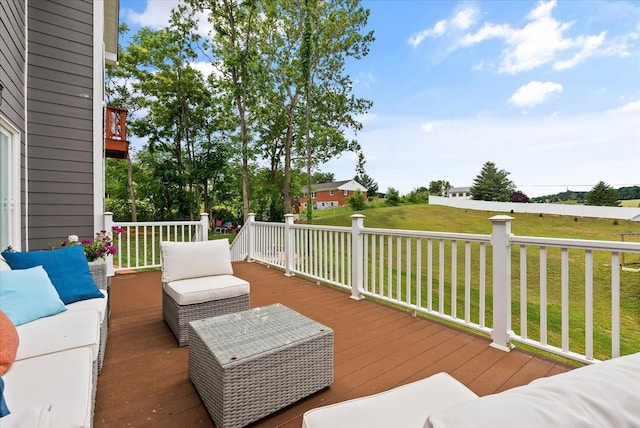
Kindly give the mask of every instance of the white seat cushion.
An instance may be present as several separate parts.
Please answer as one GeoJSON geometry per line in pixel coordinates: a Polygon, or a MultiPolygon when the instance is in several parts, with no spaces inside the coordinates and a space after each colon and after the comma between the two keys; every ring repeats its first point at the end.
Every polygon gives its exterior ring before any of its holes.
{"type": "Polygon", "coordinates": [[[232,275],[219,275],[178,280],[163,285],[165,292],[180,306],[218,300],[249,294],[250,286],[248,282],[232,275]]]}
{"type": "Polygon", "coordinates": [[[48,317],[43,318],[20,325],[16,328],[19,336],[19,344],[15,361],[21,360],[74,348],[87,347],[92,351],[92,356],[95,360],[98,354],[100,339],[100,321],[98,312],[94,310],[87,310],[83,311],[67,311],[48,317]]]}
{"type": "Polygon", "coordinates": [[[161,242],[162,272],[162,282],[167,283],[184,279],[220,275],[233,275],[231,261],[230,248],[228,239],[217,240],[194,242],[169,242],[165,241],[161,242]]]}
{"type": "Polygon", "coordinates": [[[93,310],[98,311],[101,322],[104,321],[106,314],[106,310],[108,302],[108,291],[100,288],[100,292],[106,297],[102,299],[100,298],[88,299],[76,302],[66,305],[67,311],[80,311],[93,310]]]}
{"type": "Polygon", "coordinates": [[[313,409],[304,413],[302,428],[386,428],[390,427],[421,428],[429,414],[462,402],[474,399],[478,396],[457,380],[446,373],[440,373],[424,379],[401,386],[381,393],[313,409]]]}
{"type": "MultiPolygon", "coordinates": [[[[90,348],[83,347],[54,353],[35,358],[31,358],[15,362],[10,369],[3,377],[5,384],[5,397],[7,405],[12,413],[20,414],[22,410],[37,405],[51,406],[51,425],[55,427],[90,427],[92,422],[92,384],[93,360],[90,348]]],[[[5,418],[1,419],[0,426],[5,427],[5,418]]]]}

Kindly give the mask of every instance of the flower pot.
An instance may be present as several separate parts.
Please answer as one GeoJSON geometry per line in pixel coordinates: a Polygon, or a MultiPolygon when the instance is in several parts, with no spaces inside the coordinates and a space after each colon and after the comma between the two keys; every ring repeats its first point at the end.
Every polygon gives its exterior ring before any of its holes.
{"type": "Polygon", "coordinates": [[[96,260],[88,263],[92,277],[100,289],[108,290],[107,263],[103,260],[96,260]]]}

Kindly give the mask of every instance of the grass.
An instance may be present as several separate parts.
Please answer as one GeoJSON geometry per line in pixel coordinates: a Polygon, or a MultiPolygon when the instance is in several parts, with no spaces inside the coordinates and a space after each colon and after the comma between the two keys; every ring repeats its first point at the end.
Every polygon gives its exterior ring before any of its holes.
{"type": "Polygon", "coordinates": [[[624,200],[620,201],[620,206],[625,207],[631,207],[636,208],[640,207],[640,199],[633,199],[631,200],[624,200]]]}
{"type": "MultiPolygon", "coordinates": [[[[432,205],[404,205],[396,207],[369,209],[359,212],[365,215],[364,227],[467,233],[490,234],[492,227],[489,218],[502,213],[468,210],[432,205]]],[[[514,235],[616,241],[620,241],[622,232],[640,232],[640,223],[630,221],[551,215],[513,213],[512,231],[514,235]]],[[[611,350],[611,254],[606,252],[593,252],[594,310],[594,352],[596,358],[610,358],[611,350]]],[[[571,350],[584,353],[585,345],[585,270],[584,251],[570,250],[568,255],[569,265],[569,320],[571,350]]],[[[621,276],[621,353],[625,354],[640,351],[640,273],[622,271],[621,276]]],[[[546,314],[548,343],[561,347],[561,250],[554,248],[547,248],[547,275],[546,314]]],[[[527,333],[530,338],[539,340],[541,336],[540,287],[540,248],[529,247],[527,253],[527,333]]],[[[520,286],[520,265],[519,248],[515,245],[512,249],[512,315],[514,330],[519,334],[520,308],[519,300],[520,286]]],[[[345,208],[314,212],[314,224],[345,226],[351,226],[350,216],[355,212],[345,208]]],[[[445,268],[446,282],[443,295],[439,296],[437,284],[433,289],[434,307],[438,307],[441,297],[446,313],[450,313],[452,304],[451,269],[450,263],[451,243],[447,242],[444,252],[447,262],[445,268]]],[[[464,314],[464,267],[463,246],[459,242],[455,305],[458,315],[464,314]]],[[[479,317],[478,302],[477,247],[474,247],[472,261],[472,317],[479,317]]],[[[392,252],[391,284],[395,285],[399,274],[404,284],[406,273],[396,270],[396,248],[392,252]]],[[[640,254],[626,254],[625,264],[640,263],[640,254]]],[[[487,250],[487,279],[491,279],[491,251],[487,250]]],[[[490,284],[485,303],[489,314],[491,311],[490,284]]],[[[640,236],[628,237],[624,240],[640,242],[640,236]]],[[[438,265],[434,262],[434,278],[438,278],[438,265]]],[[[403,263],[407,256],[402,247],[400,252],[403,263]]],[[[426,296],[426,285],[423,285],[422,296],[426,296]]],[[[415,271],[410,282],[415,285],[415,271]]],[[[400,290],[401,299],[407,292],[400,290]]],[[[383,292],[390,292],[385,285],[383,292]]]]}

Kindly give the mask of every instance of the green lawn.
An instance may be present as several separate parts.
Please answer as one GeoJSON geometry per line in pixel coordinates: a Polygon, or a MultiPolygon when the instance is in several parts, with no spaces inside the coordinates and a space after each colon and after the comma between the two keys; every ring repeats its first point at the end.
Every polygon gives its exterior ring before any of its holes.
{"type": "MultiPolygon", "coordinates": [[[[495,215],[504,213],[468,210],[433,205],[402,205],[404,206],[369,209],[359,212],[365,216],[365,227],[468,233],[490,234],[492,227],[489,218],[495,215]]],[[[620,241],[622,232],[640,232],[640,222],[618,220],[530,214],[512,213],[512,234],[523,236],[552,237],[620,241]]],[[[594,352],[596,358],[609,358],[611,347],[610,333],[611,325],[611,255],[607,252],[594,252],[593,274],[594,290],[594,352]]],[[[621,272],[621,352],[625,354],[640,351],[640,273],[621,272]]],[[[585,298],[584,251],[570,250],[569,255],[569,270],[570,340],[572,350],[580,351],[584,350],[584,304],[585,298]]],[[[547,251],[547,307],[548,339],[550,344],[560,347],[561,299],[561,251],[550,247],[547,251]]],[[[540,306],[539,249],[529,247],[527,254],[527,316],[529,337],[539,339],[540,306]]],[[[348,207],[314,212],[314,224],[349,226],[353,212],[348,207]]],[[[514,328],[518,334],[520,313],[519,300],[519,248],[514,245],[512,261],[512,315],[514,328]]],[[[460,317],[464,310],[464,274],[463,245],[458,243],[457,293],[456,308],[460,317]]],[[[473,317],[478,317],[477,262],[477,245],[472,250],[472,281],[473,317]]],[[[447,277],[443,299],[447,314],[451,306],[450,278],[447,277]]],[[[640,254],[626,254],[625,261],[627,265],[640,264],[640,254]]],[[[491,251],[487,250],[487,279],[491,274],[491,251]]],[[[491,295],[486,300],[487,313],[491,313],[491,295]]],[[[450,243],[446,243],[445,257],[450,257],[450,243]]],[[[434,307],[439,301],[438,291],[434,290],[434,307]]],[[[625,236],[625,241],[640,241],[640,235],[632,239],[625,236]]],[[[392,276],[394,285],[398,272],[393,271],[392,276]]],[[[401,248],[401,259],[406,261],[406,255],[401,248]]],[[[445,269],[448,276],[450,271],[449,260],[445,269]]],[[[434,262],[434,277],[437,278],[437,266],[434,262]]],[[[422,295],[426,297],[426,290],[423,285],[422,295]]],[[[415,285],[415,271],[411,282],[415,285]]],[[[392,266],[395,266],[395,251],[392,266]]]]}

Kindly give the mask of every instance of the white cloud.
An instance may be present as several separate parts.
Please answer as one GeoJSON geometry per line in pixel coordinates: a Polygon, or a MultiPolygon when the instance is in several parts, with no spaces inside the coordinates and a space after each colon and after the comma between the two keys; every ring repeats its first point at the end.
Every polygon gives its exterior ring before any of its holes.
{"type": "Polygon", "coordinates": [[[532,81],[517,89],[515,93],[508,100],[509,103],[518,107],[525,107],[529,108],[545,102],[555,93],[562,93],[563,89],[562,85],[554,82],[548,82],[532,81]]]}
{"type": "Polygon", "coordinates": [[[357,85],[360,85],[366,88],[369,88],[378,81],[374,74],[370,72],[360,72],[357,77],[353,78],[353,83],[357,85]]]}
{"type": "MultiPolygon", "coordinates": [[[[173,9],[178,6],[180,0],[147,0],[145,10],[139,13],[131,9],[124,10],[125,21],[129,24],[133,24],[154,29],[164,28],[168,26],[173,9]]],[[[207,36],[213,27],[207,20],[207,13],[198,12],[195,16],[197,24],[196,33],[202,36],[207,36]]]]}
{"type": "Polygon", "coordinates": [[[425,122],[427,123],[424,123],[420,126],[420,130],[424,133],[430,133],[434,132],[434,131],[438,125],[437,123],[433,122],[425,122]]]}
{"type": "Polygon", "coordinates": [[[574,38],[566,37],[565,33],[573,26],[574,22],[560,22],[551,15],[557,4],[556,0],[545,1],[541,0],[533,10],[527,15],[528,23],[519,29],[508,24],[485,23],[477,32],[466,34],[458,40],[458,46],[465,47],[477,44],[490,39],[502,39],[506,45],[502,52],[502,58],[498,71],[502,73],[514,74],[534,69],[548,63],[552,63],[555,70],[564,70],[574,67],[593,55],[622,56],[629,55],[628,41],[634,39],[634,33],[608,42],[604,31],[597,35],[579,35],[574,38]]]}
{"type": "Polygon", "coordinates": [[[618,112],[623,113],[628,113],[628,112],[640,114],[640,100],[634,102],[630,102],[617,109],[612,110],[611,112],[614,113],[618,112]]]}
{"type": "Polygon", "coordinates": [[[179,0],[164,0],[162,1],[148,1],[144,11],[139,13],[130,9],[124,10],[125,21],[130,24],[136,24],[142,27],[149,27],[153,29],[163,28],[168,25],[172,10],[178,5],[179,0]]]}
{"type": "Polygon", "coordinates": [[[606,32],[602,32],[597,36],[579,37],[577,44],[581,46],[581,50],[568,60],[559,60],[554,63],[553,67],[557,70],[562,70],[574,67],[578,64],[594,54],[602,46],[605,39],[606,32]]]}
{"type": "Polygon", "coordinates": [[[412,46],[416,47],[422,43],[426,38],[435,37],[440,37],[449,33],[453,33],[461,31],[465,31],[472,27],[477,21],[480,14],[479,10],[473,6],[467,6],[458,10],[451,18],[439,21],[432,27],[423,30],[413,35],[409,38],[409,42],[412,46]]]}

